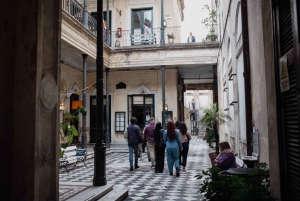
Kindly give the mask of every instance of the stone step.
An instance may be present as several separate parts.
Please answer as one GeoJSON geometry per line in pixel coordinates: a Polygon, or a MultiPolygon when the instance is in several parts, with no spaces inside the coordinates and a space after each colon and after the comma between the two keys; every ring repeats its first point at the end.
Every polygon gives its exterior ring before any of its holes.
{"type": "Polygon", "coordinates": [[[97,200],[100,201],[121,201],[125,200],[128,196],[128,195],[130,188],[123,186],[114,186],[114,189],[109,192],[105,195],[99,199],[97,200]]]}
{"type": "Polygon", "coordinates": [[[91,185],[90,187],[79,193],[74,195],[74,196],[67,199],[66,201],[95,201],[102,197],[108,193],[113,190],[114,184],[108,182],[107,185],[103,186],[93,186],[91,185]]]}

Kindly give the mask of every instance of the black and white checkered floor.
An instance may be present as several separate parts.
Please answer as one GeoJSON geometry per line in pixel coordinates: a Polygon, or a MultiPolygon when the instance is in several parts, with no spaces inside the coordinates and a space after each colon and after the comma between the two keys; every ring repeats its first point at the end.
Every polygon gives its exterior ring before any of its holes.
{"type": "MultiPolygon", "coordinates": [[[[172,200],[180,201],[200,200],[204,197],[197,192],[200,186],[201,180],[197,180],[195,176],[211,166],[210,160],[207,154],[213,150],[204,141],[198,137],[193,136],[192,140],[190,142],[190,148],[187,161],[187,172],[180,172],[180,177],[170,176],[167,168],[166,159],[165,163],[164,173],[155,173],[153,167],[151,170],[151,164],[148,160],[146,155],[144,152],[139,164],[140,168],[133,171],[129,171],[129,164],[128,153],[111,153],[106,156],[106,179],[115,183],[115,185],[123,185],[130,188],[129,197],[125,200],[172,200]]],[[[78,164],[76,168],[67,173],[62,169],[60,170],[59,179],[60,182],[92,182],[94,173],[94,161],[92,159],[87,161],[87,167],[85,167],[81,164],[78,164]]]]}

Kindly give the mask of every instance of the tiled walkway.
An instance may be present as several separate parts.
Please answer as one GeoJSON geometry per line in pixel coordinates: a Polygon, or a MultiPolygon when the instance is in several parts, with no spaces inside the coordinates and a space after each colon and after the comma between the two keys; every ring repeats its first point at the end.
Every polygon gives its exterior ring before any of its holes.
{"type": "MultiPolygon", "coordinates": [[[[130,188],[129,197],[125,200],[174,200],[178,201],[201,200],[202,196],[197,192],[201,181],[195,179],[195,175],[199,174],[205,169],[211,167],[210,160],[207,153],[214,151],[206,145],[206,142],[199,138],[194,136],[190,143],[190,148],[188,156],[187,171],[181,173],[180,177],[170,176],[167,168],[166,159],[165,162],[165,168],[163,173],[155,173],[153,169],[150,168],[151,164],[147,159],[145,153],[139,163],[140,168],[133,171],[129,171],[128,153],[114,153],[108,154],[106,160],[107,160],[106,173],[107,180],[115,183],[115,185],[123,185],[130,188]]],[[[87,168],[79,164],[77,168],[70,171],[70,173],[66,173],[62,168],[59,176],[60,182],[92,182],[94,171],[93,160],[87,160],[87,168]]],[[[63,189],[60,186],[60,193],[63,189]]],[[[78,191],[82,189],[75,189],[78,191]]]]}

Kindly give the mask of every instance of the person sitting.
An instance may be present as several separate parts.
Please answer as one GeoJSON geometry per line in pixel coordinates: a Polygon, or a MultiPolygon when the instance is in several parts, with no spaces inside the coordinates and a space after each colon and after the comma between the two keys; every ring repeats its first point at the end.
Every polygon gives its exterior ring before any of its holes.
{"type": "Polygon", "coordinates": [[[220,153],[215,159],[216,165],[217,166],[221,168],[221,171],[226,170],[227,170],[230,168],[237,168],[237,166],[235,158],[234,152],[230,147],[229,143],[226,141],[219,143],[219,147],[221,152],[220,153]]]}

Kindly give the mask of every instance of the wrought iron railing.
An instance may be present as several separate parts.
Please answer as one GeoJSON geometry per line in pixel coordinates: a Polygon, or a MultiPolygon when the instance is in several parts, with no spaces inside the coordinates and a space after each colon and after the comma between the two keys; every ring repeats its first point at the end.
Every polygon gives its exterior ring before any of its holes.
{"type": "MultiPolygon", "coordinates": [[[[82,5],[75,0],[62,0],[62,9],[64,10],[72,16],[78,21],[83,24],[83,19],[84,9],[82,5]]],[[[93,18],[89,12],[88,15],[88,26],[87,28],[95,35],[97,35],[97,21],[94,17],[93,18]]]]}
{"type": "MultiPolygon", "coordinates": [[[[161,32],[160,28],[150,28],[151,32],[151,41],[142,41],[145,37],[147,40],[147,37],[141,33],[141,29],[133,30],[123,30],[121,36],[119,31],[111,31],[109,35],[111,40],[111,47],[130,46],[136,45],[155,44],[161,44],[161,32]],[[138,41],[141,40],[141,42],[138,41]]],[[[83,24],[83,19],[84,9],[82,5],[75,0],[62,0],[62,9],[64,10],[72,16],[78,21],[83,24]]],[[[181,43],[180,33],[181,35],[181,26],[175,26],[173,27],[166,27],[164,33],[165,31],[165,43],[181,43]],[[167,35],[172,33],[176,39],[169,41],[167,35]]],[[[97,36],[97,20],[88,13],[88,25],[87,27],[93,34],[97,36]]],[[[104,43],[106,39],[106,33],[104,29],[103,38],[104,43]]]]}
{"type": "MultiPolygon", "coordinates": [[[[161,42],[161,32],[160,28],[152,28],[151,30],[151,34],[149,38],[155,37],[155,40],[144,40],[143,42],[143,38],[148,36],[141,33],[141,30],[122,30],[121,38],[119,31],[112,31],[111,34],[111,46],[113,47],[128,46],[140,45],[149,44],[160,44],[161,42]]],[[[170,43],[181,43],[181,28],[180,26],[176,26],[174,27],[166,27],[164,33],[165,31],[165,44],[170,43]],[[175,39],[169,41],[167,35],[173,33],[175,39]]]]}

